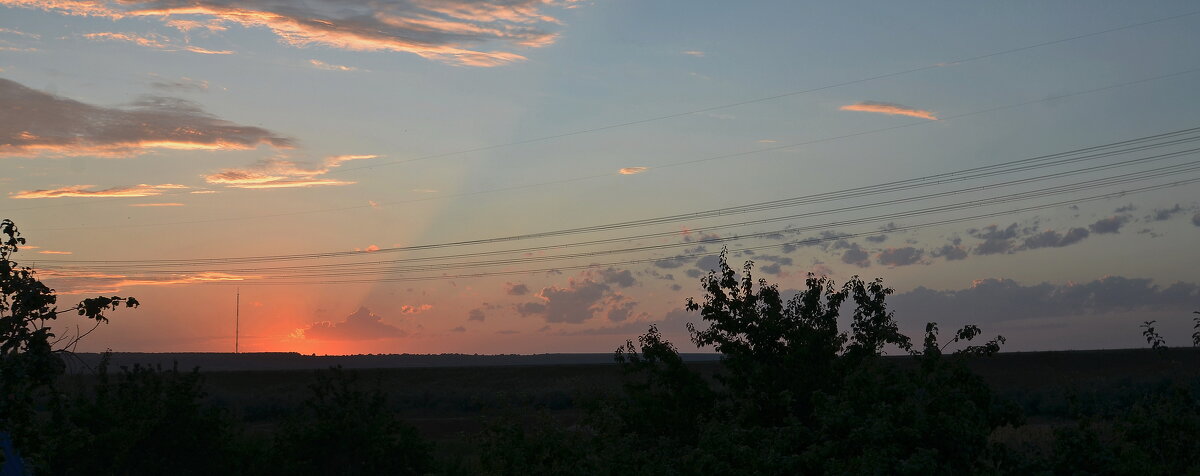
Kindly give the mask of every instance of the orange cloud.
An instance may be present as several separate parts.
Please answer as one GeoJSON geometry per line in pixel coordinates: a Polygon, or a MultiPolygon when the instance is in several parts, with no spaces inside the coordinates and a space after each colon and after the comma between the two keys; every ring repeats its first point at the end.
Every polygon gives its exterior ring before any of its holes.
{"type": "Polygon", "coordinates": [[[618,172],[624,175],[632,175],[641,173],[649,169],[648,167],[644,167],[638,166],[640,167],[631,167],[621,168],[618,172]]]}
{"type": "Polygon", "coordinates": [[[168,190],[183,189],[189,188],[183,185],[171,184],[150,185],[144,184],[131,186],[119,187],[97,190],[88,190],[94,185],[79,185],[62,187],[55,189],[49,189],[26,191],[20,191],[9,196],[15,199],[62,198],[87,197],[110,198],[146,197],[160,195],[168,190]]]}
{"type": "Polygon", "coordinates": [[[126,108],[110,108],[94,106],[32,89],[0,77],[0,156],[19,156],[23,157],[58,156],[130,157],[156,149],[183,150],[250,150],[264,144],[278,148],[291,148],[291,139],[280,137],[262,128],[239,125],[213,117],[192,103],[179,99],[159,97],[146,97],[126,108]]]}
{"type": "Polygon", "coordinates": [[[422,304],[417,306],[405,305],[401,306],[400,312],[403,314],[415,314],[427,311],[433,309],[433,306],[429,304],[422,304]]]}
{"type": "Polygon", "coordinates": [[[57,255],[70,255],[74,253],[70,251],[42,250],[36,253],[42,254],[57,255]]]}
{"type": "Polygon", "coordinates": [[[350,185],[356,182],[318,177],[347,161],[376,158],[376,155],[342,155],[327,157],[320,166],[305,167],[295,162],[276,158],[261,160],[247,168],[237,169],[227,169],[204,177],[207,183],[223,185],[236,188],[255,189],[288,188],[340,185],[350,185]]]}
{"type": "Polygon", "coordinates": [[[269,28],[285,45],[300,46],[318,45],[356,51],[390,51],[410,53],[429,59],[467,66],[497,66],[525,59],[522,55],[501,50],[510,46],[533,48],[543,47],[556,41],[558,34],[546,30],[549,25],[562,25],[557,19],[542,11],[554,6],[572,7],[578,0],[451,1],[431,0],[360,2],[270,3],[253,0],[199,0],[182,3],[168,0],[126,0],[119,2],[75,0],[0,0],[0,5],[38,9],[72,15],[98,16],[112,18],[141,17],[157,19],[183,31],[201,27],[218,32],[228,25],[269,28]]]}
{"type": "Polygon", "coordinates": [[[920,118],[930,120],[938,120],[935,114],[930,111],[917,109],[906,106],[896,104],[871,101],[865,101],[856,104],[841,106],[840,110],[878,113],[890,115],[899,115],[920,118]]]}
{"type": "Polygon", "coordinates": [[[349,72],[360,71],[359,68],[334,64],[327,63],[314,59],[309,60],[309,62],[313,67],[320,69],[334,71],[340,71],[349,72]]]}
{"type": "Polygon", "coordinates": [[[39,276],[52,285],[58,294],[98,294],[119,292],[126,288],[136,286],[165,286],[251,280],[260,278],[260,276],[241,275],[219,272],[181,273],[161,275],[133,276],[92,272],[75,271],[63,269],[42,268],[39,272],[39,276]]]}
{"type": "Polygon", "coordinates": [[[203,54],[233,54],[233,51],[219,50],[213,50],[187,45],[177,45],[171,44],[167,38],[161,35],[151,34],[146,36],[129,33],[105,32],[93,33],[81,35],[87,39],[97,41],[117,41],[133,43],[144,47],[168,51],[186,51],[203,54]]]}

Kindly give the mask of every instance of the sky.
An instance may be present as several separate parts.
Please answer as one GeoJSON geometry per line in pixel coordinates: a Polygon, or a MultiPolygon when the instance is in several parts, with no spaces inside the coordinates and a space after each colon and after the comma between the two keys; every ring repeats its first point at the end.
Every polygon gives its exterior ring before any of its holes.
{"type": "MultiPolygon", "coordinates": [[[[946,330],[973,323],[1014,351],[1145,347],[1139,324],[1153,319],[1169,345],[1190,345],[1193,310],[1200,310],[1200,93],[1200,11],[1193,2],[829,2],[655,2],[619,0],[195,0],[0,0],[0,216],[14,220],[28,242],[14,257],[57,291],[61,308],[95,294],[136,296],[142,307],[117,312],[79,344],[80,351],[293,351],[308,354],[609,352],[654,324],[683,351],[693,351],[684,323],[701,321],[683,308],[724,248],[734,268],[752,259],[754,275],[793,293],[811,272],[837,281],[880,278],[896,291],[888,301],[902,329],[915,336],[932,320],[946,330]]],[[[88,325],[65,315],[54,325],[63,333],[88,325]]]]}

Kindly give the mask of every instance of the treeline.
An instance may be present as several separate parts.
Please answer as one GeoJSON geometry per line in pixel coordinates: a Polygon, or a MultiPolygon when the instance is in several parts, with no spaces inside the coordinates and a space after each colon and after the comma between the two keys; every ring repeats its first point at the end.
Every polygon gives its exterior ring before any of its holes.
{"type": "Polygon", "coordinates": [[[62,356],[48,322],[68,310],[103,323],[105,311],[138,305],[133,298],[100,297],[59,312],[52,292],[8,258],[20,242],[10,221],[0,223],[5,239],[0,245],[0,423],[36,474],[140,475],[159,474],[322,474],[585,474],[1199,474],[1200,463],[1200,403],[1194,390],[1174,384],[1146,392],[1120,406],[1072,405],[1074,424],[1054,426],[1046,438],[1020,438],[1026,426],[1021,406],[1002,398],[965,364],[972,359],[985,359],[1001,350],[1002,336],[978,344],[981,329],[969,325],[944,338],[932,322],[918,342],[900,332],[886,302],[890,288],[855,278],[838,287],[829,279],[809,276],[802,291],[785,302],[776,286],[752,278],[752,262],[736,273],[721,256],[720,269],[701,279],[706,297],[686,304],[703,318],[704,328],[689,327],[692,343],[721,353],[720,369],[712,376],[697,373],[654,328],[615,351],[623,382],[619,393],[579,399],[586,410],[580,418],[532,418],[525,412],[491,420],[483,431],[454,443],[427,441],[388,405],[388,395],[339,367],[318,373],[305,398],[275,425],[250,426],[207,394],[200,372],[133,366],[114,373],[102,362],[95,379],[82,389],[64,389],[62,356]],[[848,329],[838,328],[843,307],[853,310],[848,329]],[[883,358],[885,351],[909,354],[905,360],[883,358]]]}

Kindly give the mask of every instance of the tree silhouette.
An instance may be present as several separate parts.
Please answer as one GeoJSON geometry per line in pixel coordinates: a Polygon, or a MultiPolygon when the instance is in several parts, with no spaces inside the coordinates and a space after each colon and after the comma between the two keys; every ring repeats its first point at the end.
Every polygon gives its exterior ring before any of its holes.
{"type": "Polygon", "coordinates": [[[122,304],[126,307],[137,307],[139,303],[133,297],[104,296],[86,299],[69,308],[59,309],[54,291],[41,282],[32,268],[20,266],[12,257],[26,242],[13,222],[7,218],[0,222],[0,396],[0,430],[11,431],[17,444],[34,451],[23,450],[28,455],[36,453],[38,435],[33,429],[35,394],[53,383],[56,377],[66,371],[62,355],[74,349],[77,343],[91,331],[57,336],[48,324],[62,314],[73,312],[95,322],[93,329],[107,321],[104,311],[118,309],[122,304]]]}

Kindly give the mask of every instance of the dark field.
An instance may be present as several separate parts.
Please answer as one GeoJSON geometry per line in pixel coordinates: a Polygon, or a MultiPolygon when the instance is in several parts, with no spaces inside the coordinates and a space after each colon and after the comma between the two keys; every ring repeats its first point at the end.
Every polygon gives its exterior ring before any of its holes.
{"type": "MultiPolygon", "coordinates": [[[[569,422],[579,417],[593,399],[620,394],[622,382],[620,368],[612,363],[579,364],[570,362],[611,360],[611,354],[550,354],[539,356],[459,356],[477,366],[452,366],[452,356],[368,356],[310,357],[281,354],[114,354],[114,367],[143,361],[162,365],[166,358],[182,357],[183,362],[210,361],[230,367],[231,358],[239,358],[239,365],[261,368],[280,364],[311,367],[322,360],[354,370],[363,388],[379,388],[387,395],[389,406],[428,438],[443,443],[466,439],[483,428],[489,418],[546,416],[569,422]],[[372,364],[406,367],[364,368],[372,364]],[[299,359],[317,359],[302,364],[299,359]]],[[[1164,352],[1145,349],[1006,353],[970,360],[969,367],[982,377],[1000,396],[1016,402],[1025,411],[1026,423],[1022,428],[998,430],[996,437],[1008,438],[1048,434],[1046,429],[1071,423],[1073,411],[1105,413],[1127,407],[1149,391],[1174,384],[1200,389],[1200,349],[1174,348],[1164,352]]],[[[314,369],[209,371],[199,368],[210,400],[247,424],[251,431],[270,429],[293,411],[309,394],[308,386],[314,381],[314,369]]],[[[709,379],[720,368],[716,361],[696,361],[716,358],[711,354],[684,354],[692,360],[688,365],[709,379]]],[[[93,378],[85,374],[64,377],[76,388],[81,384],[90,385],[93,378]]],[[[891,361],[908,366],[909,357],[891,357],[891,361]]]]}

